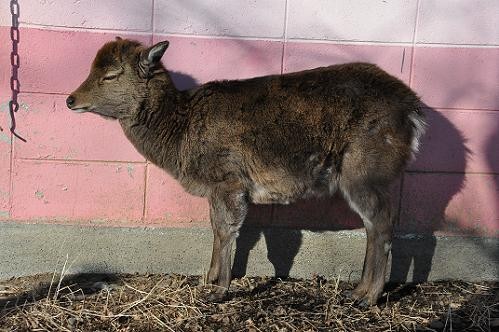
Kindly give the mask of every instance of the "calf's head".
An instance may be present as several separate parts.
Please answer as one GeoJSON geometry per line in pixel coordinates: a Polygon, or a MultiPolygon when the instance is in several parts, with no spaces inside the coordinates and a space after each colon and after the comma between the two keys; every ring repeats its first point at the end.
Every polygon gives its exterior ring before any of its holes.
{"type": "Polygon", "coordinates": [[[66,104],[71,110],[78,113],[91,112],[110,118],[118,119],[125,116],[138,107],[148,95],[148,83],[155,75],[166,72],[160,60],[168,46],[168,41],[162,41],[148,48],[142,46],[139,42],[121,39],[117,36],[116,41],[106,43],[98,52],[92,64],[90,73],[86,80],[73,92],[67,97],[66,104]]]}

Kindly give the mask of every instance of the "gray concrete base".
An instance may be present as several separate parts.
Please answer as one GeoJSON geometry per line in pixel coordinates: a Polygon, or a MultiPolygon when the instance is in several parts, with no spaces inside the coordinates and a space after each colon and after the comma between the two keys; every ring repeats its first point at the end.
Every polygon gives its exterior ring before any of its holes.
{"type": "MultiPolygon", "coordinates": [[[[69,273],[173,273],[201,275],[206,273],[211,253],[212,230],[201,228],[113,228],[78,226],[0,223],[0,279],[46,272],[60,271],[66,262],[69,273]]],[[[235,275],[274,275],[309,278],[314,274],[357,281],[360,275],[365,247],[364,231],[318,232],[283,229],[260,229],[248,228],[242,230],[235,249],[234,262],[235,275]]],[[[393,266],[389,278],[393,281],[417,281],[445,279],[481,280],[499,280],[499,239],[459,237],[430,237],[398,236],[393,244],[392,255],[393,266]]]]}

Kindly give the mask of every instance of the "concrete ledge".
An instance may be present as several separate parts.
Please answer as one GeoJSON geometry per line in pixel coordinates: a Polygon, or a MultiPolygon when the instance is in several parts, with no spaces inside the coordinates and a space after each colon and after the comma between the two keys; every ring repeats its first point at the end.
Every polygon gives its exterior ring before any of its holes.
{"type": "MultiPolygon", "coordinates": [[[[200,228],[114,228],[79,226],[0,223],[0,278],[28,275],[38,273],[60,271],[67,259],[68,273],[175,273],[199,275],[204,274],[207,270],[211,253],[212,234],[210,229],[200,228]]],[[[363,231],[317,232],[273,228],[269,229],[243,228],[237,242],[234,258],[234,271],[236,275],[273,275],[309,278],[315,273],[329,277],[340,275],[342,279],[356,280],[360,276],[365,247],[365,236],[363,231]]],[[[391,281],[417,281],[447,279],[480,280],[499,280],[499,239],[491,238],[449,237],[418,237],[410,236],[398,236],[393,245],[392,255],[393,267],[390,274],[391,281]]]]}

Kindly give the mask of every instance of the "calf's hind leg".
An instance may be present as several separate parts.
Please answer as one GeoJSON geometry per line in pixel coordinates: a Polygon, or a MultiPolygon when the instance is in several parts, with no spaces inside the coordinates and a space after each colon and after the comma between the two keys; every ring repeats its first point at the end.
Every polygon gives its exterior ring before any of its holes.
{"type": "Polygon", "coordinates": [[[371,185],[366,181],[343,181],[341,188],[352,209],[356,211],[361,217],[364,223],[367,234],[367,243],[362,276],[360,282],[352,293],[353,298],[357,300],[362,304],[374,305],[380,296],[385,283],[385,276],[388,257],[390,251],[393,231],[393,223],[391,213],[391,205],[388,190],[388,185],[381,188],[376,186],[371,185]]]}
{"type": "Polygon", "coordinates": [[[206,282],[209,284],[213,284],[218,280],[220,269],[220,260],[219,262],[220,254],[220,240],[218,232],[213,224],[213,217],[210,217],[212,225],[214,239],[213,240],[212,254],[210,266],[207,276],[206,282]]]}

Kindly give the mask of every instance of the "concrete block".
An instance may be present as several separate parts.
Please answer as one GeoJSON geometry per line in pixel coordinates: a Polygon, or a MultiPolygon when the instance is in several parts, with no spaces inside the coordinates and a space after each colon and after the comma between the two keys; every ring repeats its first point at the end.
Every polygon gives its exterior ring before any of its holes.
{"type": "Polygon", "coordinates": [[[417,28],[417,42],[430,43],[458,44],[475,45],[499,45],[499,22],[498,18],[499,8],[499,2],[495,0],[479,0],[475,1],[461,0],[440,0],[438,1],[421,1],[419,17],[417,28]]]}
{"type": "Polygon", "coordinates": [[[499,148],[498,144],[499,134],[499,113],[494,111],[470,110],[426,110],[426,120],[428,124],[427,131],[421,143],[421,150],[416,159],[409,167],[410,171],[453,172],[466,172],[499,173],[499,148]]]}
{"type": "Polygon", "coordinates": [[[271,38],[281,38],[284,34],[285,0],[264,1],[260,0],[249,1],[239,0],[234,1],[224,0],[196,0],[192,1],[174,0],[156,0],[154,11],[154,31],[158,33],[168,33],[225,36],[241,36],[271,38]]]}
{"type": "Polygon", "coordinates": [[[391,74],[403,80],[408,84],[410,75],[410,68],[412,51],[410,47],[369,45],[347,45],[324,43],[288,42],[285,47],[284,64],[284,71],[289,72],[298,71],[317,67],[350,62],[370,62],[378,65],[391,74]]]}
{"type": "Polygon", "coordinates": [[[27,0],[20,2],[22,13],[20,20],[24,23],[34,24],[48,26],[73,27],[96,29],[109,29],[139,31],[152,31],[152,6],[153,0],[135,1],[106,0],[104,1],[85,0],[75,1],[63,1],[27,0]]]}
{"type": "Polygon", "coordinates": [[[97,223],[106,224],[108,220],[124,221],[129,220],[136,221],[141,219],[143,211],[145,164],[75,162],[71,163],[40,161],[17,160],[13,174],[14,189],[13,194],[12,218],[22,220],[76,222],[80,220],[91,220],[97,223]]]}
{"type": "Polygon", "coordinates": [[[400,229],[405,232],[420,234],[452,234],[474,236],[495,237],[499,236],[499,175],[487,174],[432,173],[410,173],[405,175],[402,198],[400,222],[400,229]]]}
{"type": "Polygon", "coordinates": [[[338,0],[334,1],[324,0],[313,1],[301,0],[289,0],[288,25],[287,38],[357,41],[412,42],[417,8],[415,1],[358,1],[338,0]]]}
{"type": "Polygon", "coordinates": [[[499,48],[469,48],[447,47],[416,47],[414,56],[413,79],[413,87],[429,106],[437,108],[451,108],[499,110],[499,96],[497,92],[499,85],[498,77],[499,69],[499,48]]]}
{"type": "Polygon", "coordinates": [[[67,108],[65,103],[66,95],[31,94],[21,94],[19,98],[21,109],[18,114],[18,128],[28,141],[28,143],[16,141],[15,158],[44,159],[83,160],[130,161],[145,162],[144,158],[139,154],[125,136],[118,121],[107,120],[95,114],[78,114],[71,111],[67,108]]]}

